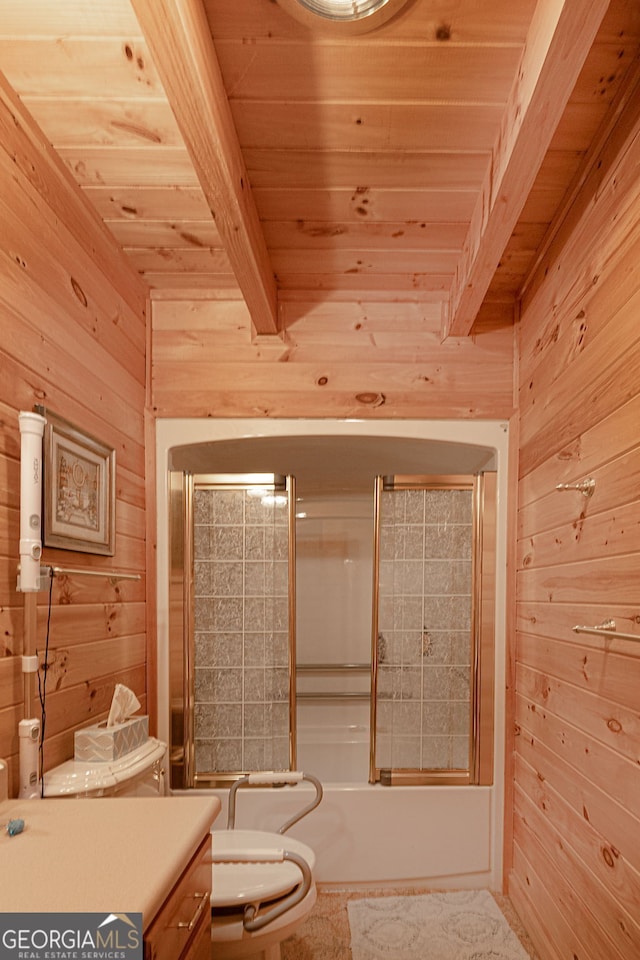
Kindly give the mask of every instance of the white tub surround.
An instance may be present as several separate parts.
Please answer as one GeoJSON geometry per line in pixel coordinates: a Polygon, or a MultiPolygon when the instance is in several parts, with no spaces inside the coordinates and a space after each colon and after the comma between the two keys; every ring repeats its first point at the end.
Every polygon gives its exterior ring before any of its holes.
{"type": "MultiPolygon", "coordinates": [[[[358,784],[323,784],[323,798],[320,806],[286,833],[311,847],[316,853],[315,877],[318,883],[335,887],[396,887],[408,884],[437,887],[441,889],[484,888],[501,890],[494,863],[494,790],[490,787],[427,786],[423,787],[358,784]]],[[[275,830],[304,805],[310,790],[301,786],[295,790],[270,790],[257,788],[245,791],[238,800],[236,826],[241,829],[275,830]]],[[[222,803],[222,812],[213,828],[225,828],[227,815],[227,790],[215,790],[222,803]]]]}
{"type": "Polygon", "coordinates": [[[145,932],[153,921],[170,891],[198,849],[220,810],[220,802],[214,797],[199,796],[176,798],[104,798],[85,803],[67,799],[8,800],[0,804],[0,824],[19,817],[25,821],[24,832],[11,838],[3,829],[0,841],[4,882],[0,894],[0,911],[4,913],[39,912],[142,913],[145,932]]]}
{"type": "MultiPolygon", "coordinates": [[[[407,880],[443,887],[488,887],[498,891],[502,884],[503,806],[504,802],[506,558],[509,440],[507,423],[495,421],[434,421],[225,419],[156,420],[158,584],[158,720],[160,737],[169,740],[171,714],[169,602],[170,566],[169,539],[169,470],[196,469],[175,461],[181,451],[201,445],[208,467],[216,444],[231,443],[230,452],[243,440],[266,444],[276,440],[309,442],[309,457],[321,439],[339,438],[343,445],[373,439],[376,445],[403,442],[403,450],[429,457],[429,470],[403,469],[405,473],[465,474],[484,469],[488,455],[497,480],[493,675],[495,694],[492,713],[493,743],[492,784],[485,786],[373,786],[365,782],[364,763],[345,762],[345,783],[335,783],[335,775],[321,775],[325,792],[321,807],[292,830],[292,834],[313,848],[318,856],[317,881],[334,884],[398,885],[407,880]],[[477,467],[470,466],[472,456],[478,458],[477,467]]],[[[261,797],[258,790],[250,791],[251,821],[239,817],[239,827],[270,830],[286,819],[281,810],[282,795],[261,797]]],[[[306,700],[308,728],[300,725],[300,756],[296,765],[317,775],[312,755],[302,755],[308,744],[304,739],[320,725],[310,698],[306,700]]],[[[350,750],[367,726],[358,718],[343,717],[337,725],[354,732],[348,745],[350,750]]],[[[325,743],[317,745],[325,752],[331,751],[334,730],[330,730],[325,743]]],[[[356,655],[341,650],[335,660],[346,663],[356,655]]],[[[305,654],[313,663],[323,661],[323,655],[305,654]]],[[[237,472],[239,466],[230,460],[223,465],[237,472]]],[[[212,456],[216,469],[221,469],[220,457],[212,456]]],[[[302,690],[312,681],[305,676],[302,690]]]]}

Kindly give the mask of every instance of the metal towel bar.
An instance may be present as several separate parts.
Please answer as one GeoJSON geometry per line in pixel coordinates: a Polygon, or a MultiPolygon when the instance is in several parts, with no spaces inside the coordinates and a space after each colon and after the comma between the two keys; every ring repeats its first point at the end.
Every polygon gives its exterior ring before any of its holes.
{"type": "Polygon", "coordinates": [[[603,636],[640,642],[640,635],[627,633],[617,632],[615,620],[610,619],[605,621],[601,624],[593,627],[577,625],[572,628],[573,632],[586,634],[603,636]]]}
{"type": "Polygon", "coordinates": [[[47,576],[76,575],[101,577],[112,580],[141,580],[141,575],[110,570],[94,569],[86,568],[82,569],[72,568],[65,568],[57,566],[49,566],[45,565],[41,567],[41,575],[47,576]]]}
{"type": "Polygon", "coordinates": [[[297,700],[314,700],[318,701],[323,700],[338,700],[342,699],[359,700],[369,700],[370,696],[369,692],[324,692],[299,692],[295,695],[297,700]]]}
{"type": "Polygon", "coordinates": [[[341,672],[356,671],[369,672],[372,664],[364,662],[355,663],[357,662],[337,663],[330,662],[320,663],[315,662],[311,663],[297,663],[296,668],[297,672],[341,672]]]}

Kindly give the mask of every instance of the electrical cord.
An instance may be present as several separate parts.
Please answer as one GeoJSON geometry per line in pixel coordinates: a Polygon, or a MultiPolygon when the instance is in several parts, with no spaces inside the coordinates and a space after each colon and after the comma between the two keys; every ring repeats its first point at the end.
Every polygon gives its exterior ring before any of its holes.
{"type": "Polygon", "coordinates": [[[47,624],[45,641],[44,658],[38,672],[38,692],[41,711],[40,736],[39,747],[39,758],[41,793],[41,797],[44,798],[44,749],[46,714],[46,687],[49,665],[48,659],[52,604],[52,595],[54,575],[53,568],[50,571],[47,624]]]}

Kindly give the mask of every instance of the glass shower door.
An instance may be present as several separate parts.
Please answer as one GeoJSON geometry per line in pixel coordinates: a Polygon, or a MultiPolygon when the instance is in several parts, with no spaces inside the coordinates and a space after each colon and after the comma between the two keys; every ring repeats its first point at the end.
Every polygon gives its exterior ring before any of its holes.
{"type": "Polygon", "coordinates": [[[386,783],[473,783],[487,778],[486,766],[481,774],[479,749],[480,707],[491,709],[492,678],[488,671],[487,622],[482,626],[483,593],[482,588],[483,510],[486,494],[484,477],[397,477],[378,478],[376,493],[376,575],[374,611],[375,631],[372,710],[371,780],[386,783]],[[481,652],[486,663],[481,671],[481,652]]]}
{"type": "Polygon", "coordinates": [[[184,679],[183,786],[222,785],[246,773],[289,769],[295,765],[295,689],[292,682],[294,657],[294,596],[293,479],[266,475],[191,475],[186,477],[185,518],[184,679]]]}

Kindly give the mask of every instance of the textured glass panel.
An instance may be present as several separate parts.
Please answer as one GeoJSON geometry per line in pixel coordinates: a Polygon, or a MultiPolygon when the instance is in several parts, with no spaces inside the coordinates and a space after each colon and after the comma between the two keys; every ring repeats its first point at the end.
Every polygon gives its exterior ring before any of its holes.
{"type": "Polygon", "coordinates": [[[243,489],[218,489],[209,485],[194,490],[194,626],[195,768],[197,775],[288,768],[289,720],[288,695],[289,630],[288,503],[281,493],[243,489]]]}
{"type": "Polygon", "coordinates": [[[469,489],[425,489],[382,490],[380,499],[378,627],[378,649],[376,766],[398,770],[405,768],[432,771],[466,770],[469,766],[471,718],[472,600],[473,491],[469,489]]]}

